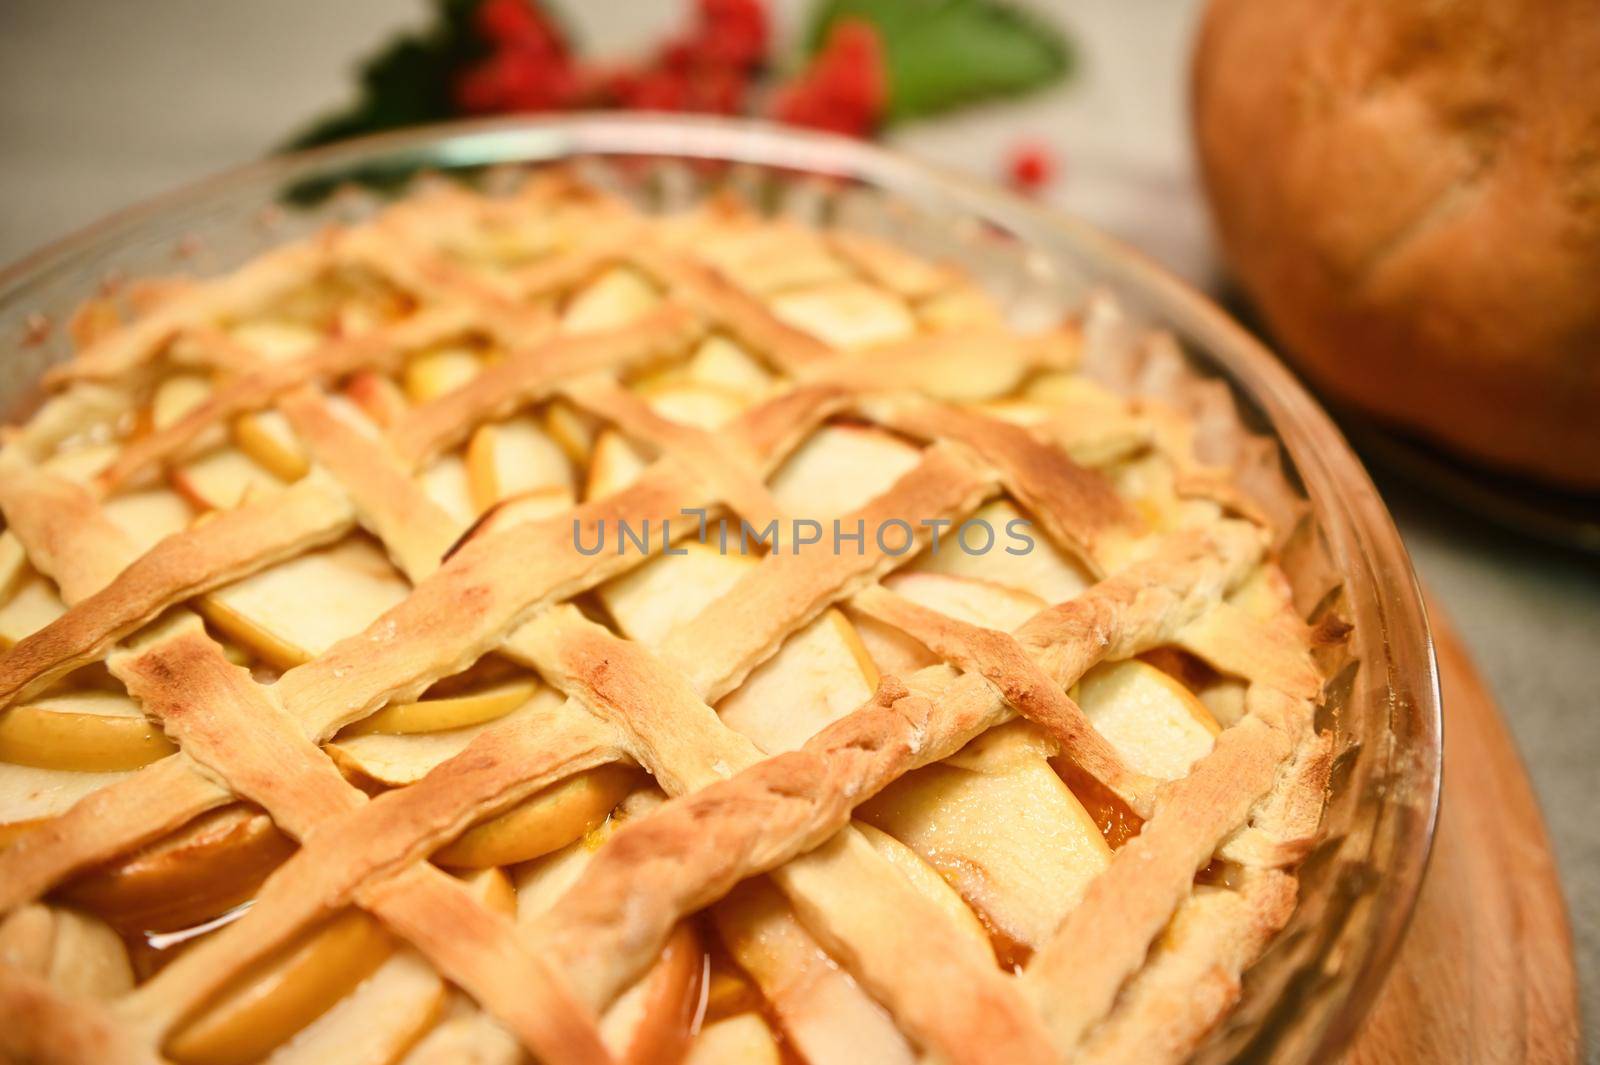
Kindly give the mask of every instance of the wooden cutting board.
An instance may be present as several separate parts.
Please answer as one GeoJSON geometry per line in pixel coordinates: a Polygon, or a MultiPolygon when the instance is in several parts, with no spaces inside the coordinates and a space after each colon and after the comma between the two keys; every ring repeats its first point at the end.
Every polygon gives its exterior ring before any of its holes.
{"type": "Polygon", "coordinates": [[[1347,1057],[1347,1065],[1497,1065],[1501,1063],[1576,1063],[1579,1055],[1579,1015],[1570,926],[1547,833],[1524,767],[1494,701],[1438,600],[1428,601],[1439,662],[1444,710],[1444,776],[1440,818],[1431,862],[1407,939],[1357,1043],[1347,1057]]]}

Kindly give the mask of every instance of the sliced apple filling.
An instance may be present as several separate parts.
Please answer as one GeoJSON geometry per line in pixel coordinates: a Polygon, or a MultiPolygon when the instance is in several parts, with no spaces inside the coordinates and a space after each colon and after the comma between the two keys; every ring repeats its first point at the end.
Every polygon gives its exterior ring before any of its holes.
{"type": "Polygon", "coordinates": [[[360,632],[409,593],[409,584],[396,572],[381,549],[365,537],[356,534],[333,546],[305,553],[198,599],[198,609],[216,628],[273,666],[287,668],[309,661],[341,639],[360,632]]]}
{"type": "Polygon", "coordinates": [[[1210,751],[1221,728],[1202,702],[1185,686],[1162,670],[1138,659],[1100,664],[1083,676],[1073,694],[1088,718],[1133,770],[1165,781],[1185,776],[1194,762],[1210,751]]]}
{"type": "Polygon", "coordinates": [[[392,704],[375,713],[348,726],[339,734],[344,738],[372,734],[403,735],[440,732],[480,724],[498,719],[532,699],[540,687],[537,680],[529,676],[486,685],[446,696],[422,699],[414,703],[392,704]]]}
{"type": "Polygon", "coordinates": [[[173,488],[185,501],[198,510],[227,510],[281,489],[283,482],[242,450],[232,446],[225,445],[173,467],[167,475],[173,488]]]}
{"type": "Polygon", "coordinates": [[[599,432],[594,441],[592,454],[584,484],[584,499],[591,500],[611,495],[631,485],[648,464],[646,457],[614,429],[606,429],[599,432]]]}
{"type": "Polygon", "coordinates": [[[9,595],[0,606],[0,650],[8,650],[23,638],[41,629],[65,613],[66,607],[53,584],[30,567],[26,567],[16,580],[9,595]]]}
{"type": "Polygon", "coordinates": [[[931,545],[909,568],[914,571],[977,579],[1030,593],[1053,605],[1078,596],[1093,580],[1081,565],[1052,542],[1032,519],[1009,500],[999,499],[982,507],[967,519],[944,530],[936,551],[931,545]]]}
{"type": "Polygon", "coordinates": [[[401,375],[402,388],[411,402],[421,404],[455,390],[475,378],[485,366],[483,353],[475,347],[463,345],[450,345],[432,348],[413,355],[407,360],[401,375]]]}
{"type": "Polygon", "coordinates": [[[525,689],[522,681],[448,698],[432,699],[392,706],[346,728],[324,748],[346,774],[387,787],[413,783],[466,748],[478,735],[513,716],[532,718],[547,714],[563,700],[553,689],[535,684],[525,689]],[[406,726],[444,725],[406,730],[406,726]]]}
{"type": "Polygon", "coordinates": [[[620,328],[632,322],[660,305],[661,298],[655,287],[635,270],[625,267],[615,267],[608,270],[572,297],[564,308],[560,325],[561,332],[576,334],[620,328]]]}
{"type": "Polygon", "coordinates": [[[731,229],[718,225],[697,229],[692,239],[692,251],[716,267],[725,277],[736,278],[740,287],[752,292],[766,294],[810,286],[849,281],[849,268],[830,252],[825,241],[814,231],[795,225],[776,225],[768,223],[752,227],[731,229]]]}
{"type": "Polygon", "coordinates": [[[358,910],[347,910],[229,984],[212,1004],[174,1031],[163,1050],[171,1059],[184,1065],[242,1065],[259,1060],[296,1032],[308,1025],[380,967],[396,949],[394,941],[375,919],[358,910]]]}
{"type": "Polygon", "coordinates": [[[309,471],[309,459],[304,448],[283,414],[276,410],[265,410],[239,416],[233,423],[233,439],[239,449],[283,482],[295,482],[309,471]]]}
{"type": "Polygon", "coordinates": [[[718,388],[752,399],[764,396],[771,390],[776,380],[774,373],[764,364],[736,342],[720,334],[713,334],[701,342],[684,366],[684,378],[693,383],[718,388]]]}
{"type": "Polygon", "coordinates": [[[130,938],[152,933],[177,933],[203,925],[249,900],[272,870],[293,853],[295,844],[277,829],[269,816],[256,807],[240,804],[206,813],[181,829],[128,855],[76,876],[57,891],[63,900],[100,916],[130,938]]]}
{"type": "Polygon", "coordinates": [[[836,348],[849,349],[904,339],[916,333],[917,321],[903,301],[875,286],[847,280],[784,292],[772,299],[771,306],[776,316],[836,348]]]}
{"type": "Polygon", "coordinates": [[[783,1054],[776,1037],[762,1016],[753,1012],[745,1012],[707,1023],[696,1036],[684,1059],[685,1065],[782,1065],[783,1054]]]}
{"type": "Polygon", "coordinates": [[[413,311],[415,301],[374,270],[363,265],[340,264],[329,268],[258,312],[261,317],[305,330],[320,337],[354,337],[398,320],[413,311]]]}
{"type": "Polygon", "coordinates": [[[726,724],[748,736],[768,754],[796,749],[822,728],[860,707],[870,698],[879,678],[871,658],[851,623],[840,610],[831,608],[786,639],[776,654],[756,668],[737,689],[722,699],[716,708],[726,724]]]}
{"type": "Polygon", "coordinates": [[[554,852],[580,839],[604,822],[623,797],[646,781],[641,772],[632,766],[606,765],[579,773],[544,789],[508,810],[476,825],[434,855],[434,860],[442,865],[475,868],[514,864],[554,852]]]}
{"type": "Polygon", "coordinates": [[[97,919],[59,906],[35,903],[19,908],[0,921],[0,962],[21,971],[42,977],[67,994],[108,1000],[133,988],[134,976],[126,949],[115,931],[97,919]]]}
{"type": "Polygon", "coordinates": [[[727,591],[759,561],[755,558],[732,551],[724,552],[715,544],[689,540],[676,549],[685,554],[664,555],[645,563],[603,584],[596,593],[605,606],[621,633],[650,647],[659,647],[673,629],[690,620],[727,591]]]}
{"type": "Polygon", "coordinates": [[[905,775],[858,809],[859,817],[907,844],[943,875],[988,923],[1003,961],[1019,962],[1049,937],[1110,860],[1110,849],[1093,820],[1048,763],[1056,748],[1032,725],[1020,720],[990,731],[953,757],[905,775]]]}
{"type": "Polygon", "coordinates": [[[482,426],[475,432],[467,449],[466,462],[469,495],[475,512],[481,512],[508,498],[546,489],[561,489],[570,494],[573,484],[573,472],[566,454],[531,415],[519,415],[501,422],[482,426]]]}
{"type": "Polygon", "coordinates": [[[176,748],[160,729],[150,722],[127,694],[91,690],[52,695],[13,707],[0,716],[0,761],[39,768],[94,773],[136,769],[175,752],[176,748]]]}
{"type": "Polygon", "coordinates": [[[744,882],[710,910],[727,951],[756,983],[787,1038],[805,1060],[816,1062],[867,1061],[889,1065],[911,1065],[918,1057],[885,1010],[821,949],[788,907],[782,895],[763,878],[744,882]]]}
{"type": "Polygon", "coordinates": [[[262,317],[236,323],[227,330],[229,337],[247,348],[254,355],[266,362],[286,362],[305,356],[327,339],[325,333],[298,322],[262,317]]]}
{"type": "Polygon", "coordinates": [[[821,521],[852,512],[889,490],[899,478],[916,466],[922,455],[919,449],[901,438],[879,429],[845,424],[829,424],[812,433],[774,474],[769,485],[773,497],[790,516],[821,521]]]}

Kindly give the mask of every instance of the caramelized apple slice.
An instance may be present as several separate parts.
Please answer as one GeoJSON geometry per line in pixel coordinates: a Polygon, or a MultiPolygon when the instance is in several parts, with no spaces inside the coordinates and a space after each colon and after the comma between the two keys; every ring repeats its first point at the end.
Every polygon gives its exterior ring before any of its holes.
{"type": "MultiPolygon", "coordinates": [[[[417,952],[402,947],[369,977],[266,1059],[266,1065],[321,1065],[325,1062],[394,1062],[436,1023],[448,1004],[448,986],[417,952]]],[[[515,893],[506,875],[497,869],[485,869],[464,878],[470,893],[488,908],[507,916],[515,910],[515,893]]]]}
{"type": "Polygon", "coordinates": [[[234,440],[239,449],[283,482],[294,482],[304,476],[309,468],[309,461],[305,450],[283,414],[276,410],[264,410],[239,416],[233,423],[234,440]]]}
{"type": "Polygon", "coordinates": [[[759,1014],[748,1011],[707,1024],[695,1038],[684,1061],[686,1065],[781,1065],[783,1058],[774,1034],[759,1014]]]}
{"type": "Polygon", "coordinates": [[[919,769],[901,778],[858,809],[857,816],[907,844],[943,875],[985,918],[994,931],[1003,960],[1019,961],[1018,953],[1043,943],[1109,862],[1111,851],[1091,817],[1047,763],[1054,747],[1028,722],[1016,721],[985,733],[949,760],[919,769]]]}
{"type": "Polygon", "coordinates": [[[150,417],[151,425],[157,431],[170,427],[211,396],[214,386],[207,377],[196,374],[175,374],[162,381],[157,387],[151,401],[150,417]]]}
{"type": "Polygon", "coordinates": [[[571,462],[582,465],[589,463],[600,429],[598,420],[581,411],[566,400],[557,398],[546,405],[541,418],[541,423],[546,433],[563,451],[571,462]]]}
{"type": "Polygon", "coordinates": [[[601,432],[596,438],[585,484],[584,499],[590,500],[610,495],[631,485],[648,463],[645,457],[617,431],[608,429],[601,432]]]}
{"type": "Polygon", "coordinates": [[[376,920],[361,911],[352,909],[340,913],[294,944],[240,975],[201,1011],[174,1031],[164,1047],[167,1056],[183,1065],[246,1065],[263,1057],[314,1020],[379,968],[393,953],[395,942],[376,920]]]}
{"type": "Polygon", "coordinates": [[[1100,406],[1120,412],[1126,411],[1126,402],[1079,372],[1052,370],[1039,373],[1029,380],[1022,390],[1023,397],[1052,407],[1069,406],[1100,406]]]}
{"type": "Polygon", "coordinates": [[[89,773],[6,764],[0,774],[0,838],[11,836],[42,819],[59,815],[86,796],[128,775],[126,771],[89,773]]]}
{"type": "Polygon", "coordinates": [[[769,369],[734,341],[722,335],[715,334],[702,341],[685,366],[685,379],[697,384],[707,385],[749,398],[762,396],[772,388],[775,378],[769,369]]]}
{"type": "Polygon", "coordinates": [[[133,987],[133,973],[123,941],[109,926],[89,916],[60,907],[33,903],[14,911],[0,923],[0,962],[44,978],[67,995],[105,999],[124,993],[133,987]]]}
{"type": "Polygon", "coordinates": [[[449,392],[472,380],[483,369],[483,361],[477,352],[468,347],[442,346],[412,356],[407,362],[401,376],[405,393],[413,403],[423,403],[449,392]]]}
{"type": "Polygon", "coordinates": [[[162,487],[120,493],[103,500],[102,509],[106,517],[126,534],[129,540],[139,552],[145,551],[166,537],[188,527],[195,513],[194,508],[176,491],[162,487]]]}
{"type": "Polygon", "coordinates": [[[750,1011],[761,1010],[765,1003],[759,989],[722,947],[719,938],[709,944],[707,956],[704,1019],[709,1022],[750,1011]]]}
{"type": "Polygon", "coordinates": [[[409,584],[396,572],[383,552],[368,539],[354,535],[332,546],[298,556],[207,595],[199,601],[199,609],[211,623],[276,667],[289,668],[322,653],[342,638],[360,632],[409,593],[409,584]]]}
{"type": "Polygon", "coordinates": [[[407,409],[407,401],[401,389],[391,378],[373,371],[361,371],[351,376],[342,390],[342,397],[348,401],[375,425],[385,428],[393,425],[407,409]]]}
{"type": "Polygon", "coordinates": [[[715,430],[739,415],[750,404],[748,398],[740,393],[709,385],[690,383],[663,385],[649,390],[646,398],[653,411],[669,420],[705,430],[715,430]]]}
{"type": "Polygon", "coordinates": [[[91,690],[44,697],[10,709],[0,719],[0,761],[40,768],[95,773],[136,769],[175,752],[176,746],[145,717],[133,700],[123,693],[91,690]]]}
{"type": "Polygon", "coordinates": [[[563,313],[560,328],[564,333],[580,333],[620,328],[635,320],[661,303],[661,299],[655,288],[636,271],[626,267],[613,267],[571,298],[563,313]]]}
{"type": "Polygon", "coordinates": [[[470,476],[464,456],[458,452],[451,452],[438,457],[418,478],[418,482],[427,496],[461,525],[466,526],[475,520],[480,512],[473,495],[470,476]]]}
{"type": "Polygon", "coordinates": [[[916,320],[902,300],[878,287],[857,281],[841,281],[783,293],[772,300],[771,305],[776,316],[836,348],[846,349],[903,339],[914,334],[917,328],[916,320]]]}
{"type": "Polygon", "coordinates": [[[639,771],[630,766],[604,765],[580,773],[537,792],[509,810],[480,823],[434,854],[434,861],[447,866],[480,868],[518,863],[556,851],[579,839],[603,822],[620,800],[642,781],[639,771]]]}
{"type": "Polygon", "coordinates": [[[992,949],[989,933],[960,895],[914,850],[885,832],[864,821],[856,820],[853,825],[882,857],[907,877],[918,891],[947,915],[952,926],[986,949],[992,949]]]}
{"type": "Polygon", "coordinates": [[[688,1047],[692,1025],[699,1002],[705,954],[698,935],[688,922],[679,922],[655,964],[638,981],[622,993],[600,1019],[601,1038],[618,1062],[628,1065],[681,1061],[688,1047]]]}
{"type": "Polygon", "coordinates": [[[322,1065],[334,1062],[394,1062],[436,1023],[447,1001],[447,985],[419,954],[409,948],[398,951],[352,991],[267,1057],[263,1065],[322,1065]]]}
{"type": "Polygon", "coordinates": [[[43,467],[53,474],[79,484],[88,484],[117,457],[120,451],[118,445],[86,443],[82,445],[69,447],[51,456],[42,463],[43,467]]]}
{"type": "Polygon", "coordinates": [[[813,1062],[866,1061],[888,1065],[910,1065],[918,1057],[887,1013],[817,945],[791,912],[782,896],[764,878],[744,882],[710,910],[728,952],[759,986],[788,1039],[804,1059],[813,1062]]]}
{"type": "Polygon", "coordinates": [[[570,489],[573,481],[571,466],[560,446],[543,430],[532,416],[524,415],[480,427],[473,436],[466,457],[469,491],[475,509],[481,512],[508,497],[546,488],[570,489]]]}
{"type": "Polygon", "coordinates": [[[886,623],[850,610],[847,614],[878,673],[905,676],[940,662],[940,658],[915,639],[900,629],[886,623]]]}
{"type": "Polygon", "coordinates": [[[0,650],[8,650],[21,639],[38,631],[65,613],[66,607],[52,583],[30,568],[26,568],[9,596],[0,608],[0,650]]]}
{"type": "Polygon", "coordinates": [[[674,550],[683,550],[683,555],[663,555],[612,579],[598,589],[598,595],[622,633],[651,647],[659,646],[672,629],[689,620],[732,587],[758,560],[731,549],[725,554],[717,545],[690,540],[674,550]]]}
{"type": "Polygon", "coordinates": [[[724,276],[735,280],[739,286],[753,293],[766,294],[799,287],[846,281],[851,277],[848,268],[831,254],[828,247],[815,231],[791,223],[763,222],[751,227],[730,228],[722,223],[695,232],[692,241],[692,253],[714,265],[724,276]]]}
{"type": "Polygon", "coordinates": [[[891,488],[897,479],[919,463],[920,449],[898,437],[878,429],[845,425],[826,425],[811,435],[775,473],[769,485],[774,499],[792,516],[820,521],[854,511],[891,488]]]}
{"type": "Polygon", "coordinates": [[[1075,597],[1088,587],[1092,578],[1077,562],[1049,541],[1041,529],[1008,500],[996,500],[979,509],[965,522],[943,530],[936,550],[931,545],[911,566],[916,571],[983,580],[1030,593],[1053,605],[1075,597]]]}
{"type": "Polygon", "coordinates": [[[269,816],[253,806],[235,805],[204,814],[181,829],[128,856],[81,874],[58,890],[63,900],[102,916],[127,934],[179,932],[208,922],[251,898],[267,876],[293,852],[294,844],[277,829],[269,816]]]}
{"type": "Polygon", "coordinates": [[[8,600],[29,570],[26,551],[14,534],[9,530],[0,531],[0,603],[8,600]]]}
{"type": "Polygon", "coordinates": [[[787,638],[776,654],[751,673],[742,685],[719,702],[718,711],[725,723],[748,736],[767,753],[796,749],[820,729],[860,707],[870,697],[878,679],[872,659],[848,619],[837,609],[830,609],[787,638]]]}
{"type": "Polygon", "coordinates": [[[341,738],[378,733],[399,735],[438,732],[479,724],[502,717],[532,699],[539,687],[538,681],[530,676],[463,692],[446,697],[423,699],[413,703],[393,704],[362,720],[353,723],[340,732],[341,738]]]}
{"type": "Polygon", "coordinates": [[[248,347],[266,362],[284,362],[304,356],[324,341],[324,336],[308,326],[297,322],[277,319],[256,318],[232,326],[228,331],[232,339],[248,347]]]}
{"type": "Polygon", "coordinates": [[[1088,672],[1075,688],[1075,697],[1092,723],[1133,770],[1161,779],[1174,779],[1186,775],[1192,763],[1210,751],[1220,727],[1206,706],[1176,679],[1143,661],[1126,660],[1100,664],[1088,672]]]}
{"type": "Polygon", "coordinates": [[[572,886],[588,865],[594,853],[613,832],[612,822],[608,821],[586,836],[546,855],[518,866],[514,871],[518,923],[526,926],[550,909],[572,886]]]}
{"type": "Polygon", "coordinates": [[[172,469],[168,476],[173,489],[191,505],[200,510],[224,510],[238,507],[247,497],[281,488],[283,483],[266,468],[235,447],[224,445],[172,469]]]}
{"type": "Polygon", "coordinates": [[[934,331],[948,331],[970,328],[1000,327],[1005,324],[1004,316],[995,300],[985,291],[972,284],[957,283],[945,291],[921,302],[918,306],[918,317],[925,326],[934,331]]]}
{"type": "Polygon", "coordinates": [[[563,698],[552,689],[540,685],[521,703],[500,717],[443,730],[408,734],[371,733],[351,735],[348,729],[324,748],[347,775],[357,775],[384,785],[395,786],[416,782],[438,765],[460,753],[477,736],[514,716],[531,716],[549,713],[563,698]]]}

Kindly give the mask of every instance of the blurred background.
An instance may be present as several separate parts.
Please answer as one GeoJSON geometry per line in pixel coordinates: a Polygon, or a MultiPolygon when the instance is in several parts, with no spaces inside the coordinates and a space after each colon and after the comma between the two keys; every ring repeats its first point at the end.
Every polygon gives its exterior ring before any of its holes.
{"type": "MultiPolygon", "coordinates": [[[[144,0],[4,0],[0,10],[0,259],[7,262],[127,204],[280,148],[323,117],[357,102],[356,66],[397,33],[431,25],[438,12],[422,0],[144,0]]],[[[1025,4],[1065,45],[1060,70],[1023,94],[890,124],[877,132],[888,144],[930,161],[1014,186],[1102,226],[1214,294],[1230,292],[1194,163],[1188,94],[1191,49],[1203,5],[1195,0],[1038,0],[1025,4]]],[[[1550,823],[1571,906],[1589,1028],[1600,1015],[1600,834],[1594,826],[1600,721],[1595,665],[1600,645],[1600,557],[1512,532],[1394,476],[1386,462],[1374,470],[1413,554],[1422,580],[1453,615],[1508,716],[1550,823]]],[[[592,0],[560,4],[566,31],[595,62],[623,63],[648,52],[686,21],[687,0],[592,0]]],[[[773,0],[773,60],[780,80],[802,74],[798,53],[816,4],[773,0]]]]}

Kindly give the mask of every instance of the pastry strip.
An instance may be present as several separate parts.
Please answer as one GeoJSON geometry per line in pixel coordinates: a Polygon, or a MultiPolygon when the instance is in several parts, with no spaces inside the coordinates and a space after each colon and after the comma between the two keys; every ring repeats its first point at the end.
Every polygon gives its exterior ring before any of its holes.
{"type": "Polygon", "coordinates": [[[344,497],[321,478],[310,477],[260,502],[217,514],[214,518],[165,539],[127,566],[108,584],[39,631],[24,638],[0,659],[0,708],[14,704],[77,667],[102,657],[113,643],[177,603],[232,582],[342,536],[353,524],[353,514],[344,497]]]}

